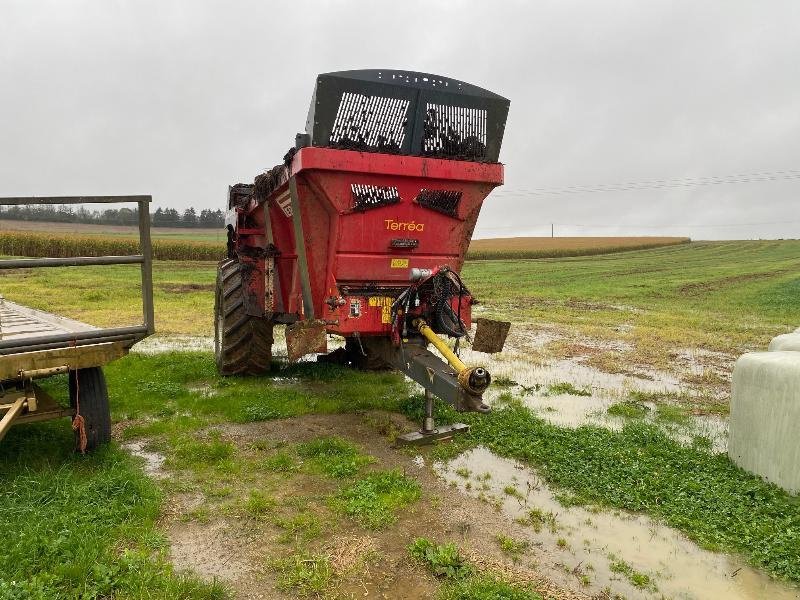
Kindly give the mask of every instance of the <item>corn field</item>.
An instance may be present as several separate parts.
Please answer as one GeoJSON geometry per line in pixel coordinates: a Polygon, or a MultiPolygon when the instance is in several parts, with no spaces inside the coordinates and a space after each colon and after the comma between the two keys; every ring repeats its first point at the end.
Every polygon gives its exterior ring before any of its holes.
{"type": "MultiPolygon", "coordinates": [[[[0,254],[10,256],[39,257],[65,257],[139,254],[138,240],[128,238],[111,236],[98,236],[50,235],[27,232],[0,232],[0,254]]],[[[161,260],[215,261],[224,257],[225,249],[223,244],[199,241],[165,240],[154,239],[152,243],[154,259],[161,260]]]]}
{"type": "MultiPolygon", "coordinates": [[[[652,248],[687,243],[689,238],[516,238],[473,240],[467,255],[467,260],[482,260],[552,258],[593,255],[652,248]]],[[[27,231],[0,231],[0,254],[8,256],[43,257],[66,257],[139,254],[138,240],[127,237],[91,235],[80,236],[70,235],[52,235],[27,231]]],[[[152,241],[154,258],[158,260],[216,261],[225,257],[224,243],[186,240],[156,239],[152,241]]]]}

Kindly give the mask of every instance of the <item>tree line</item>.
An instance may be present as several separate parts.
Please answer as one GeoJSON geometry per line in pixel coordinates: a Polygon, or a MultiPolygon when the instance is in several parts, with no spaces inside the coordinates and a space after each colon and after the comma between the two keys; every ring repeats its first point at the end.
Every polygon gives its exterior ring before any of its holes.
{"type": "MultiPolygon", "coordinates": [[[[14,206],[0,207],[0,218],[10,220],[111,225],[138,225],[138,210],[129,208],[94,210],[81,206],[77,208],[67,205],[20,205],[14,206]]],[[[151,215],[151,224],[155,227],[211,228],[224,227],[224,214],[222,210],[203,209],[199,213],[192,207],[186,209],[182,213],[173,208],[163,209],[159,206],[151,215]]]]}

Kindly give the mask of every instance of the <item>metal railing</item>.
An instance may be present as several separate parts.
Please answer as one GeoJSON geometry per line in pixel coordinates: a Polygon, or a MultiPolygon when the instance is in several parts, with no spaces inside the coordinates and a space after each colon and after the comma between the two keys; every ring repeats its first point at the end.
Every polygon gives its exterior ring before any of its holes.
{"type": "Polygon", "coordinates": [[[143,324],[135,326],[104,328],[86,331],[34,336],[10,340],[0,340],[0,355],[108,342],[122,342],[128,346],[154,333],[154,318],[152,268],[152,249],[150,235],[150,220],[149,205],[153,198],[147,194],[126,196],[33,197],[0,197],[0,206],[58,204],[58,205],[100,203],[137,203],[140,253],[135,255],[59,258],[20,258],[0,260],[0,270],[43,267],[139,264],[141,275],[143,324]]]}

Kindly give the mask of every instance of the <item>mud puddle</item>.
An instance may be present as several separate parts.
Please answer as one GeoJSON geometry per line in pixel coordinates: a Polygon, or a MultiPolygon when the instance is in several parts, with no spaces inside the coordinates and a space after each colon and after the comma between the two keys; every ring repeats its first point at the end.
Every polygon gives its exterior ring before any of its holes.
{"type": "Polygon", "coordinates": [[[546,552],[560,555],[564,571],[586,575],[592,589],[610,587],[612,591],[628,598],[655,598],[666,597],[688,599],[724,598],[736,600],[768,598],[779,600],[800,598],[800,590],[778,582],[751,567],[737,557],[705,551],[678,532],[647,517],[618,511],[595,511],[579,507],[563,508],[535,472],[513,461],[501,458],[481,447],[467,452],[447,464],[437,463],[433,467],[440,476],[466,494],[493,504],[510,520],[529,521],[524,530],[529,544],[546,552]],[[621,573],[623,564],[631,566],[627,576],[621,573]],[[531,520],[532,509],[536,517],[531,520]]]}
{"type": "Polygon", "coordinates": [[[146,449],[146,441],[138,440],[123,443],[122,447],[132,455],[143,460],[143,468],[146,474],[156,479],[162,479],[168,477],[162,468],[166,458],[160,453],[152,451],[146,449]]]}

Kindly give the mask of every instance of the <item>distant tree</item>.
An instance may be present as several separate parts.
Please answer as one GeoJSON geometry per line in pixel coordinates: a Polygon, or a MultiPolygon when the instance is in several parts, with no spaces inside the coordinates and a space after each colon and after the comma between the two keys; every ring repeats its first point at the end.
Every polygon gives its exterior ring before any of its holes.
{"type": "Polygon", "coordinates": [[[184,227],[198,227],[198,218],[195,209],[192,207],[190,207],[185,210],[181,219],[181,225],[184,227]]]}
{"type": "Polygon", "coordinates": [[[207,228],[224,227],[224,215],[222,211],[218,209],[218,210],[203,209],[200,214],[198,221],[198,226],[207,228]]]}

